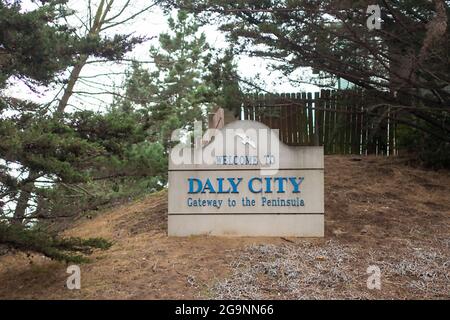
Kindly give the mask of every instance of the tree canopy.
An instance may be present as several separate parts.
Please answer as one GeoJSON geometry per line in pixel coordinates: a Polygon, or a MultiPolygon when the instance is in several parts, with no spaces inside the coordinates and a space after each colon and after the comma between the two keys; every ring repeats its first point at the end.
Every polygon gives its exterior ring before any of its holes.
{"type": "Polygon", "coordinates": [[[68,206],[73,195],[73,186],[98,179],[129,175],[154,175],[156,170],[164,170],[164,164],[160,164],[157,156],[151,158],[153,171],[135,172],[143,163],[136,151],[145,146],[162,154],[162,149],[157,146],[145,144],[147,123],[145,116],[111,110],[105,114],[86,111],[64,114],[64,108],[52,112],[49,104],[40,104],[9,96],[6,89],[10,86],[24,84],[35,90],[37,85],[44,86],[59,82],[61,73],[67,69],[78,65],[81,57],[95,56],[110,60],[120,58],[142,39],[118,34],[111,38],[91,34],[81,37],[65,24],[67,16],[73,14],[65,1],[46,1],[31,10],[23,10],[20,2],[0,1],[0,134],[2,138],[0,144],[0,191],[1,209],[0,214],[1,234],[0,241],[16,248],[38,251],[56,259],[81,260],[80,252],[88,252],[90,247],[107,248],[105,241],[73,239],[62,239],[45,231],[45,223],[53,219],[74,215],[79,211],[67,212],[58,211],[62,198],[68,206]]]}
{"type": "Polygon", "coordinates": [[[218,24],[228,35],[228,39],[235,44],[237,51],[266,58],[276,62],[276,67],[288,75],[302,67],[309,67],[327,77],[340,77],[382,98],[383,102],[376,105],[374,109],[381,109],[380,114],[393,117],[399,122],[424,134],[431,139],[437,139],[442,142],[447,153],[450,140],[449,110],[450,106],[450,75],[448,26],[449,2],[442,0],[428,1],[424,0],[410,1],[322,1],[305,0],[265,1],[233,1],[209,0],[187,1],[167,1],[165,5],[181,8],[197,13],[204,23],[218,24]],[[381,29],[372,30],[367,27],[367,7],[377,3],[381,9],[381,29]]]}
{"type": "Polygon", "coordinates": [[[171,131],[180,128],[189,129],[195,120],[202,121],[210,108],[218,101],[226,101],[227,87],[239,92],[238,82],[230,78],[223,80],[212,75],[235,73],[232,54],[214,54],[191,14],[180,10],[176,18],[169,18],[170,31],[160,35],[158,47],[152,46],[148,57],[155,62],[151,71],[138,62],[134,62],[127,74],[123,91],[111,92],[116,98],[110,106],[100,112],[79,109],[68,111],[69,100],[76,92],[75,86],[82,77],[81,72],[91,57],[100,57],[106,61],[119,60],[137,44],[143,42],[143,38],[117,34],[102,35],[102,31],[117,24],[114,20],[120,12],[112,14],[113,1],[99,0],[96,9],[88,8],[90,12],[96,12],[87,22],[85,32],[69,28],[66,18],[74,13],[65,1],[47,1],[32,10],[22,10],[20,2],[2,1],[0,9],[0,52],[1,56],[0,89],[1,106],[0,115],[0,242],[17,249],[36,251],[55,259],[70,261],[85,261],[84,254],[96,248],[106,249],[110,244],[102,239],[65,239],[57,236],[59,219],[69,219],[117,201],[122,201],[163,188],[167,182],[167,158],[171,131]],[[53,84],[62,85],[61,94],[51,103],[37,103],[10,96],[7,88],[23,83],[36,92],[53,84]]]}

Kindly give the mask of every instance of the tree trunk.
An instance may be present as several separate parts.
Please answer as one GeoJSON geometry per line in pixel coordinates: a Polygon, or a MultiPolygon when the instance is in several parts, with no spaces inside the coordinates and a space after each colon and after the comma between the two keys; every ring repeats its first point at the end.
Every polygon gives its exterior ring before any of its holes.
{"type": "Polygon", "coordinates": [[[58,105],[55,115],[60,117],[63,113],[68,103],[70,97],[72,96],[74,87],[79,78],[81,72],[87,61],[87,57],[86,55],[82,55],[79,62],[75,65],[70,75],[69,80],[67,86],[64,91],[64,93],[58,105]]]}
{"type": "MultiPolygon", "coordinates": [[[[55,115],[61,117],[65,110],[67,106],[68,102],[70,98],[73,94],[73,90],[80,76],[82,70],[86,64],[88,59],[88,55],[81,55],[80,59],[75,65],[70,74],[67,86],[61,99],[56,110],[55,115]]],[[[110,11],[113,1],[106,2],[106,6],[104,9],[105,0],[101,0],[94,19],[92,22],[92,26],[88,33],[87,37],[91,38],[99,36],[100,31],[103,24],[109,11],[110,11]]]]}
{"type": "Polygon", "coordinates": [[[13,217],[12,223],[16,225],[21,225],[23,222],[24,217],[25,219],[26,210],[28,207],[28,203],[31,197],[31,193],[33,192],[34,188],[34,181],[38,178],[39,174],[35,170],[30,170],[29,176],[27,179],[31,181],[27,183],[22,187],[17,202],[13,217]]]}

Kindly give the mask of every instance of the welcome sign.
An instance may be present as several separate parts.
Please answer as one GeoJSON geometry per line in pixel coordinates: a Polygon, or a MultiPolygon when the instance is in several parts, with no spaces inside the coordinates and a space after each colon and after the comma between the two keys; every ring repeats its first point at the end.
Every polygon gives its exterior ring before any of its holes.
{"type": "Polygon", "coordinates": [[[184,148],[180,145],[172,150],[169,165],[169,189],[168,236],[211,235],[260,236],[287,236],[320,237],[324,235],[324,180],[323,147],[289,147],[279,141],[277,132],[260,123],[252,121],[235,121],[212,134],[214,138],[209,143],[198,148],[184,148]]]}

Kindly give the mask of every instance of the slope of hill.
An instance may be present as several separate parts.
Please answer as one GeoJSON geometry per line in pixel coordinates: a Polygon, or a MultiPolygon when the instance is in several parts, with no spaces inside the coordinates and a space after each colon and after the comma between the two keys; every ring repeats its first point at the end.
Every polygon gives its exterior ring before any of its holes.
{"type": "Polygon", "coordinates": [[[437,172],[405,166],[401,160],[371,157],[358,158],[328,155],[325,159],[325,199],[326,235],[324,239],[272,238],[232,238],[206,237],[170,238],[166,237],[167,192],[150,195],[142,200],[105,210],[91,219],[79,220],[65,234],[85,237],[100,236],[111,240],[114,244],[109,250],[94,252],[91,263],[81,265],[81,290],[68,290],[65,286],[67,277],[65,264],[51,261],[34,253],[29,257],[22,253],[10,253],[0,257],[0,299],[22,298],[115,299],[254,298],[450,298],[450,173],[446,171],[437,172]],[[381,270],[381,290],[368,290],[368,266],[375,266],[381,270]]]}

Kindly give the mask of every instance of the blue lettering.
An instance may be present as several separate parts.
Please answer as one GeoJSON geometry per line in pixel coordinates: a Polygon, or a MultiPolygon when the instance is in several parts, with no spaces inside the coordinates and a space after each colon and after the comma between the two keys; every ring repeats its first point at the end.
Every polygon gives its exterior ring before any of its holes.
{"type": "Polygon", "coordinates": [[[224,178],[217,178],[218,182],[218,193],[230,193],[230,188],[229,188],[225,191],[223,190],[223,186],[224,178]]]}
{"type": "Polygon", "coordinates": [[[209,190],[209,193],[216,193],[214,189],[210,180],[211,179],[207,179],[203,187],[202,193],[206,193],[206,190],[209,190]]]}
{"type": "Polygon", "coordinates": [[[277,181],[278,181],[278,189],[277,193],[285,193],[284,186],[284,182],[288,180],[288,178],[282,177],[277,177],[272,180],[277,181]]]}
{"type": "Polygon", "coordinates": [[[188,178],[189,184],[189,192],[187,193],[192,194],[199,193],[201,191],[202,187],[202,183],[200,179],[194,178],[188,178]],[[194,182],[198,183],[197,184],[197,189],[198,190],[194,191],[194,182]]]}
{"type": "Polygon", "coordinates": [[[293,177],[289,177],[289,179],[291,183],[293,186],[293,193],[300,193],[300,192],[299,188],[301,183],[303,182],[304,178],[304,177],[299,177],[297,182],[297,178],[293,177]]]}
{"type": "Polygon", "coordinates": [[[235,178],[227,178],[227,180],[228,180],[230,184],[232,189],[231,193],[239,193],[238,191],[238,187],[241,182],[244,179],[242,178],[237,178],[237,183],[235,182],[235,178]]]}
{"type": "Polygon", "coordinates": [[[260,182],[261,185],[262,179],[258,177],[254,177],[249,180],[248,185],[249,190],[253,193],[262,193],[262,187],[259,188],[259,191],[255,191],[253,187],[253,181],[256,180],[260,182]]]}
{"type": "Polygon", "coordinates": [[[265,179],[266,183],[266,188],[265,193],[272,193],[271,186],[271,179],[270,177],[266,177],[265,179]]]}

